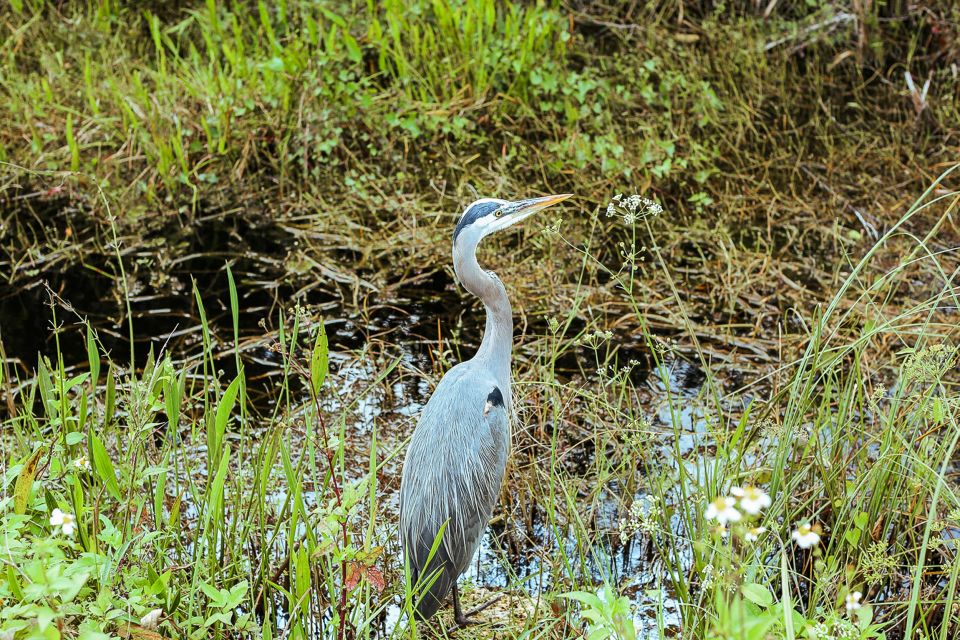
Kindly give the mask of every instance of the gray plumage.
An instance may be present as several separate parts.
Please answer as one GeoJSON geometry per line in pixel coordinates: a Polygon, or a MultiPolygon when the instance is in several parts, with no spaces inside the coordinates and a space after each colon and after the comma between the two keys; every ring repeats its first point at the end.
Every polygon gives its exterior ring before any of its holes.
{"type": "MultiPolygon", "coordinates": [[[[475,357],[452,368],[442,378],[419,418],[404,462],[400,495],[400,535],[406,561],[410,568],[417,616],[424,620],[435,613],[473,557],[497,501],[510,447],[512,320],[512,312],[504,286],[494,273],[482,270],[476,260],[476,247],[485,236],[514,224],[535,212],[570,196],[564,195],[515,202],[493,199],[481,199],[467,207],[454,230],[453,259],[455,274],[466,290],[480,298],[486,310],[486,326],[481,344],[475,357]],[[434,554],[428,563],[429,554],[445,524],[434,554]]],[[[458,623],[463,618],[457,609],[458,623]]]]}

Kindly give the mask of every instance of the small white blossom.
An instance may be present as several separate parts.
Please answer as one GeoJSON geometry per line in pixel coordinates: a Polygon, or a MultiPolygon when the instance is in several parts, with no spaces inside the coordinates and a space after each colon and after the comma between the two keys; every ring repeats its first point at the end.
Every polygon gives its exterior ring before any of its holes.
{"type": "Polygon", "coordinates": [[[861,608],[862,604],[861,603],[862,593],[858,591],[855,591],[848,594],[845,599],[845,607],[848,612],[852,612],[861,608]]]}
{"type": "Polygon", "coordinates": [[[740,499],[740,507],[747,513],[751,515],[757,515],[765,508],[771,506],[771,498],[763,490],[753,486],[748,486],[743,488],[735,487],[731,489],[731,494],[740,499]]]}
{"type": "Polygon", "coordinates": [[[721,525],[725,525],[729,522],[735,522],[741,520],[741,515],[735,507],[736,501],[733,497],[719,497],[707,506],[704,514],[705,518],[712,520],[717,520],[721,525]]]}
{"type": "Polygon", "coordinates": [[[76,520],[74,515],[64,512],[58,508],[55,508],[51,513],[49,521],[50,525],[54,527],[59,527],[65,536],[72,536],[76,527],[76,520]]]}
{"type": "Polygon", "coordinates": [[[722,524],[717,524],[713,529],[714,532],[722,538],[727,538],[729,533],[728,529],[727,529],[726,525],[722,524]]]}
{"type": "Polygon", "coordinates": [[[723,579],[725,573],[723,567],[716,568],[712,564],[708,564],[703,567],[701,574],[701,584],[703,589],[708,589],[715,581],[723,579]]]}
{"type": "Polygon", "coordinates": [[[143,616],[140,620],[140,625],[146,629],[151,630],[156,629],[159,624],[161,617],[163,613],[162,609],[157,608],[152,610],[143,616]]]}
{"type": "Polygon", "coordinates": [[[638,219],[650,216],[656,216],[664,211],[661,205],[649,199],[636,194],[624,197],[624,194],[615,194],[607,206],[606,213],[607,217],[612,217],[616,216],[620,217],[628,224],[634,224],[638,219]]]}
{"type": "Polygon", "coordinates": [[[754,527],[748,528],[744,534],[744,539],[748,542],[756,542],[762,534],[766,532],[767,528],[760,526],[762,527],[754,527]]]}
{"type": "Polygon", "coordinates": [[[72,462],[72,466],[77,470],[83,472],[88,472],[91,470],[91,466],[89,460],[86,456],[81,456],[72,462]]]}
{"type": "Polygon", "coordinates": [[[798,526],[798,527],[792,534],[792,538],[799,547],[807,549],[819,544],[820,536],[818,532],[813,530],[813,526],[809,523],[805,523],[798,526]]]}

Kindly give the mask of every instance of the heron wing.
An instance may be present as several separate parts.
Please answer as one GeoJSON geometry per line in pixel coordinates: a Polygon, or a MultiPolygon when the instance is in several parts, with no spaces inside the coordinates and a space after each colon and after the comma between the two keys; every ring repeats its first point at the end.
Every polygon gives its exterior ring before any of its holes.
{"type": "Polygon", "coordinates": [[[510,437],[509,421],[502,394],[492,378],[464,374],[453,369],[443,380],[424,409],[413,436],[403,468],[400,499],[401,511],[400,518],[401,540],[413,583],[421,582],[417,615],[426,619],[437,610],[460,574],[465,570],[474,554],[497,500],[508,454],[510,437]]]}

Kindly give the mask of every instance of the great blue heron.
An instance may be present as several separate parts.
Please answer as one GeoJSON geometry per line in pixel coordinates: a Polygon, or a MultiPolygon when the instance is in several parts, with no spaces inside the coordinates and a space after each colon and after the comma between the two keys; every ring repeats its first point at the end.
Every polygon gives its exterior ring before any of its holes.
{"type": "Polygon", "coordinates": [[[568,198],[570,193],[513,202],[490,198],[480,199],[468,206],[454,229],[452,257],[456,276],[467,291],[480,298],[486,310],[486,323],[482,341],[474,358],[454,366],[443,377],[419,417],[404,463],[400,494],[400,533],[405,559],[409,566],[412,584],[419,585],[415,614],[421,620],[434,615],[452,587],[456,623],[461,626],[470,622],[461,610],[456,581],[471,561],[497,500],[510,448],[512,311],[504,286],[495,273],[481,269],[476,258],[477,245],[484,237],[521,221],[536,212],[568,198]]]}

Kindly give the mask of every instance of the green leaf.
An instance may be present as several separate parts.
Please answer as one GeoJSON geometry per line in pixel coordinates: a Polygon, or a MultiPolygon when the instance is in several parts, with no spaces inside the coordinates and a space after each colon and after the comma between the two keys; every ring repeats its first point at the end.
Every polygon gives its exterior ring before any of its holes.
{"type": "Polygon", "coordinates": [[[773,603],[773,596],[767,587],[756,583],[749,583],[742,586],[741,590],[745,598],[758,605],[765,608],[770,607],[773,603]]]}
{"type": "Polygon", "coordinates": [[[97,348],[95,338],[91,328],[88,324],[86,334],[86,341],[88,360],[90,371],[90,382],[91,389],[95,389],[98,382],[101,362],[97,348]]]}
{"type": "Polygon", "coordinates": [[[319,326],[319,330],[312,353],[310,366],[311,382],[314,393],[318,395],[329,369],[329,362],[328,341],[322,321],[319,326]]]}
{"type": "Polygon", "coordinates": [[[856,546],[861,536],[862,530],[858,529],[854,529],[852,530],[847,530],[844,534],[844,538],[850,546],[856,546]]]}
{"type": "Polygon", "coordinates": [[[321,5],[316,8],[318,8],[323,15],[329,20],[338,26],[342,28],[346,28],[346,23],[344,19],[340,16],[334,13],[321,5]]]}
{"type": "Polygon", "coordinates": [[[934,422],[939,424],[944,422],[946,415],[945,406],[942,397],[935,397],[933,400],[932,413],[934,422]]]}
{"type": "Polygon", "coordinates": [[[218,607],[222,606],[226,601],[225,593],[229,593],[203,582],[201,582],[199,586],[203,592],[210,600],[212,605],[218,607]]]}
{"type": "Polygon", "coordinates": [[[220,461],[219,467],[211,484],[207,499],[208,506],[204,513],[203,531],[208,531],[211,516],[217,519],[213,522],[214,530],[222,523],[223,492],[229,466],[230,452],[230,447],[226,446],[220,461]]]}
{"type": "MultiPolygon", "coordinates": [[[[240,384],[240,375],[237,376],[226,389],[217,407],[215,418],[215,428],[208,446],[213,448],[213,452],[220,452],[219,451],[223,443],[223,439],[230,416],[235,406],[240,384]]],[[[215,453],[214,460],[219,454],[215,453]]]]}
{"type": "Polygon", "coordinates": [[[78,444],[84,440],[84,434],[77,432],[71,432],[66,434],[65,441],[66,439],[66,444],[72,446],[78,444]]]}
{"type": "Polygon", "coordinates": [[[45,447],[40,446],[28,459],[20,471],[17,478],[14,491],[14,510],[16,514],[21,515],[25,513],[33,482],[36,476],[38,463],[45,447]]]}
{"type": "Polygon", "coordinates": [[[579,591],[575,591],[562,594],[560,596],[576,600],[593,609],[600,610],[603,608],[602,602],[597,595],[589,592],[579,591]]]}
{"type": "Polygon", "coordinates": [[[344,43],[346,47],[348,55],[351,61],[357,63],[362,61],[362,52],[357,42],[348,31],[344,29],[342,32],[344,43]]]}
{"type": "Polygon", "coordinates": [[[295,571],[294,577],[295,579],[295,595],[298,601],[305,601],[304,595],[310,590],[311,582],[311,570],[310,559],[305,548],[301,547],[296,554],[295,571]]]}
{"type": "Polygon", "coordinates": [[[282,73],[285,69],[285,64],[282,58],[276,57],[272,57],[264,66],[269,70],[276,73],[282,73]]]}
{"type": "Polygon", "coordinates": [[[119,485],[117,481],[114,467],[102,442],[93,432],[90,432],[88,442],[93,465],[110,494],[118,501],[122,501],[119,485]]]}
{"type": "Polygon", "coordinates": [[[245,579],[230,588],[228,597],[225,603],[224,609],[233,609],[242,604],[249,587],[249,584],[245,579]]]}
{"type": "Polygon", "coordinates": [[[116,390],[116,382],[112,362],[108,369],[106,384],[106,391],[104,417],[104,426],[109,426],[112,421],[115,408],[116,390]]]}

